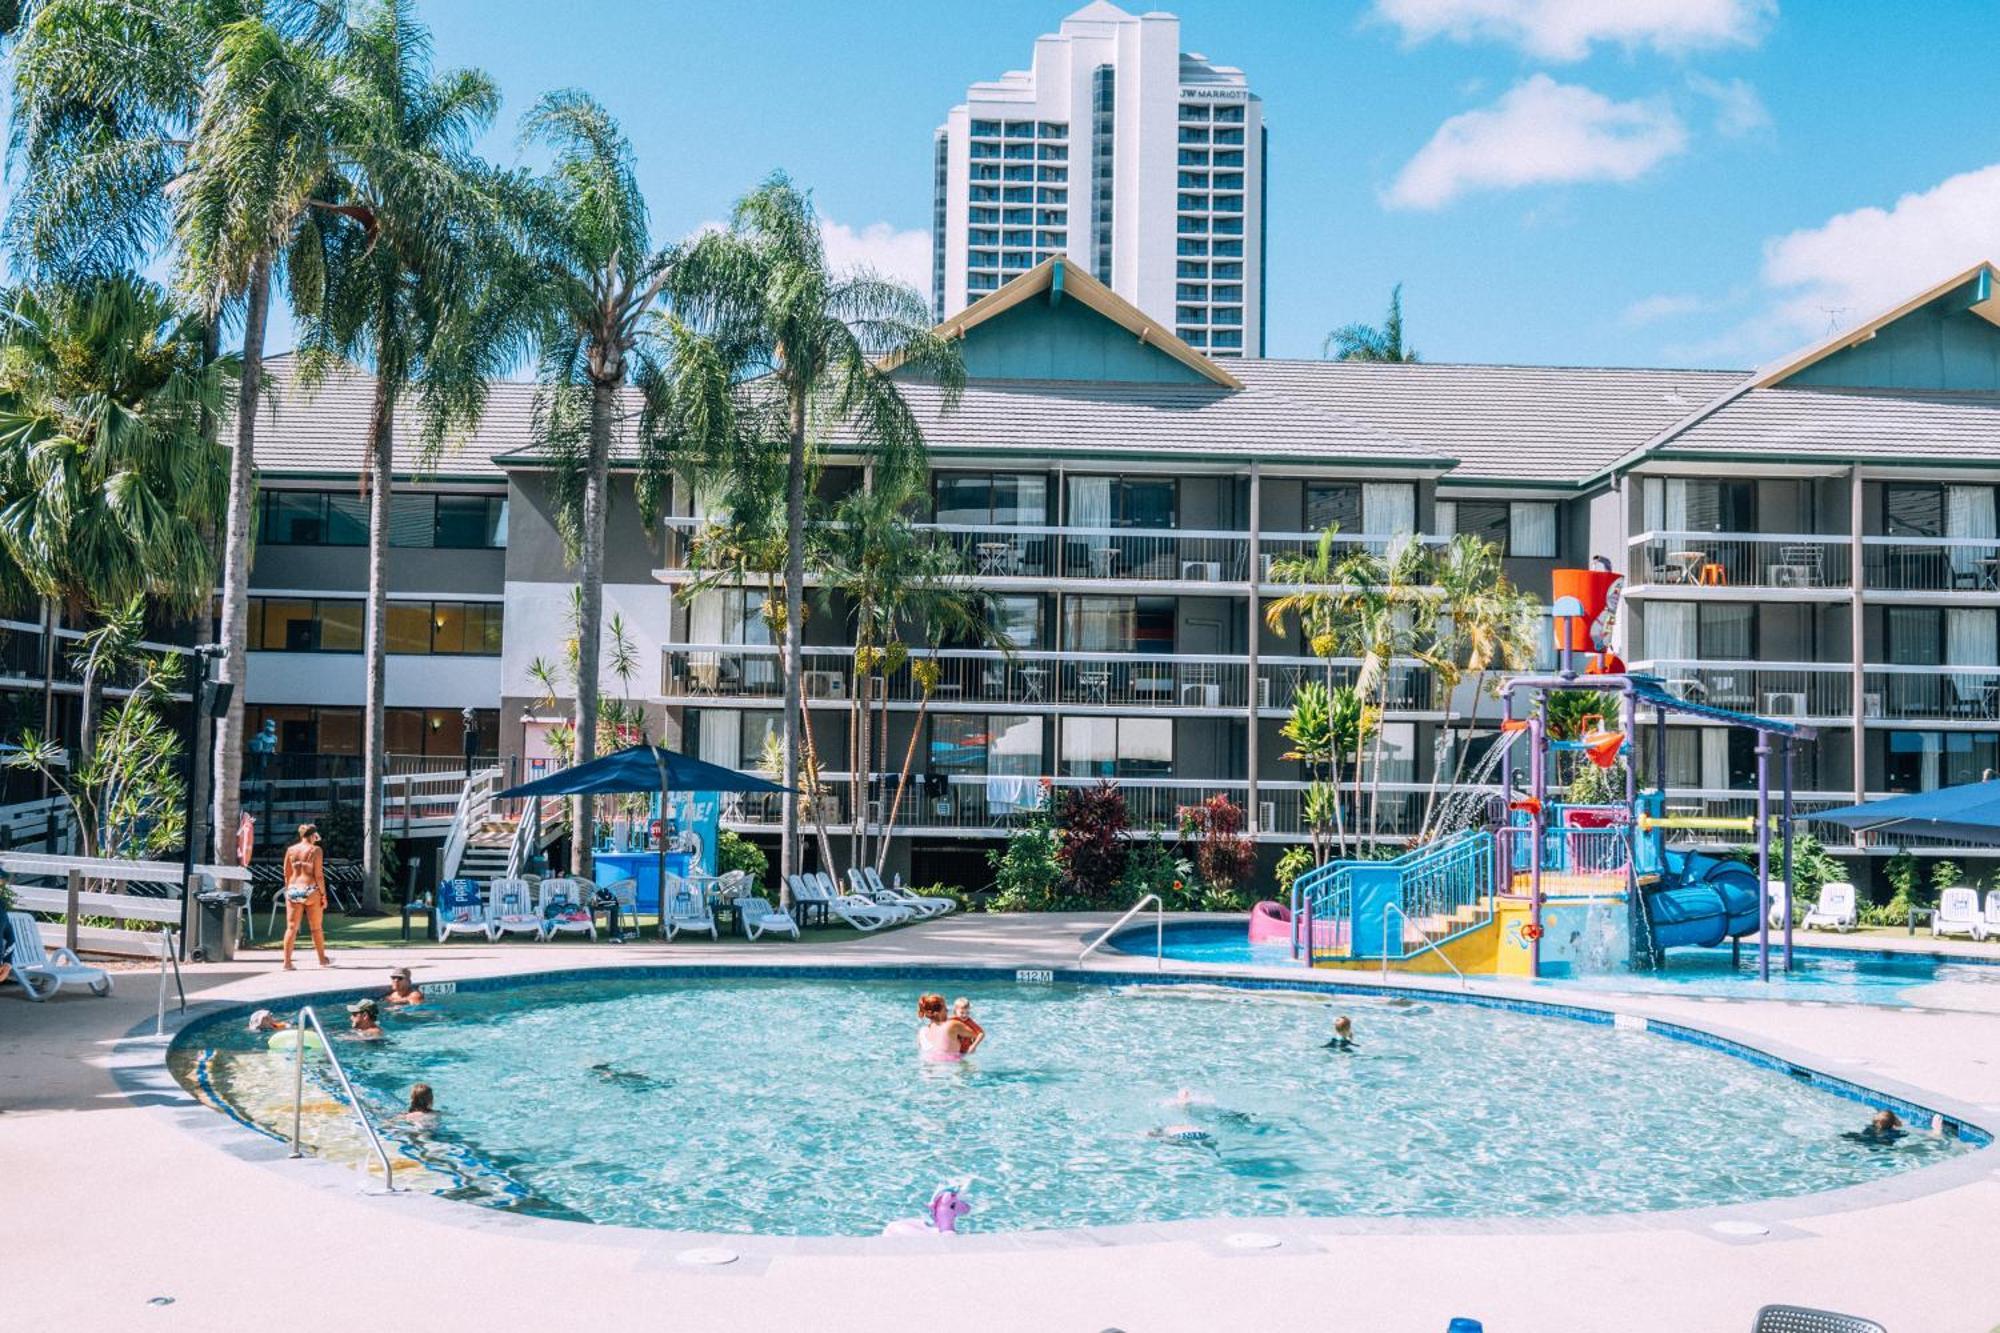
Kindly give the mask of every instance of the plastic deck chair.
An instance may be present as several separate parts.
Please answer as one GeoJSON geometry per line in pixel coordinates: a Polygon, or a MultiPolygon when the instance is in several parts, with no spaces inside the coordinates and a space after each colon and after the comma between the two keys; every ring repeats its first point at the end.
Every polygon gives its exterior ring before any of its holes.
{"type": "Polygon", "coordinates": [[[1870,1319],[1811,1308],[1782,1305],[1768,1305],[1759,1310],[1753,1333],[1889,1333],[1885,1326],[1870,1319]]]}

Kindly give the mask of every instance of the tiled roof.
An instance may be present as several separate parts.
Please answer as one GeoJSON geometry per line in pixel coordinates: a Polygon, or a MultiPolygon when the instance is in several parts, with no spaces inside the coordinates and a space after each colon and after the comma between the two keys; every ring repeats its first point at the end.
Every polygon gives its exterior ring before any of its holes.
{"type": "Polygon", "coordinates": [[[1227,363],[1253,393],[1274,392],[1363,422],[1460,460],[1450,479],[1568,486],[1609,466],[1746,379],[1744,372],[1719,371],[1245,359],[1227,363]]]}
{"type": "Polygon", "coordinates": [[[1925,392],[1782,386],[1749,390],[1662,440],[1653,453],[1671,455],[1737,455],[1863,461],[2000,463],[2000,394],[1981,392],[1925,392]]]}

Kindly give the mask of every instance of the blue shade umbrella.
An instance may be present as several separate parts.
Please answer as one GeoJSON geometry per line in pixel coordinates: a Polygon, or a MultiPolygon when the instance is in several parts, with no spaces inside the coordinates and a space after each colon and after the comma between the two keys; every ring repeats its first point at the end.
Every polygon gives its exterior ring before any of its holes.
{"type": "Polygon", "coordinates": [[[1855,831],[1881,834],[1890,838],[1920,836],[1946,838],[1977,845],[2000,845],[2000,779],[1948,787],[1813,813],[1806,818],[1842,825],[1855,831]]]}
{"type": "MultiPolygon", "coordinates": [[[[672,791],[785,793],[788,789],[779,784],[654,745],[640,745],[618,751],[498,793],[501,798],[580,795],[589,796],[652,792],[667,793],[672,791]]],[[[665,862],[665,838],[661,837],[658,852],[661,922],[667,917],[665,862]]]]}

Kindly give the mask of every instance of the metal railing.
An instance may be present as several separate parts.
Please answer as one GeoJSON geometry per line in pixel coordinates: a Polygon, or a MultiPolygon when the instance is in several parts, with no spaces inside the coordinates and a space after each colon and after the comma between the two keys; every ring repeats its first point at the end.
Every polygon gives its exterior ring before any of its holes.
{"type": "Polygon", "coordinates": [[[2000,541],[1992,538],[1865,536],[1863,540],[1864,587],[1871,590],[2000,592],[2000,541]]]}
{"type": "Polygon", "coordinates": [[[508,878],[519,878],[540,846],[542,825],[540,797],[531,797],[526,801],[509,844],[506,873],[508,878]]]}
{"type": "Polygon", "coordinates": [[[1164,956],[1164,905],[1158,894],[1148,893],[1141,898],[1115,922],[1082,949],[1077,960],[1079,968],[1085,959],[1150,903],[1154,905],[1157,914],[1156,929],[1156,970],[1163,970],[1164,956]]]}
{"type": "Polygon", "coordinates": [[[2000,722],[2000,670],[1989,667],[1869,665],[1864,674],[1864,717],[1890,720],[2000,722]]]}
{"type": "Polygon", "coordinates": [[[494,793],[498,787],[501,771],[497,768],[490,768],[475,774],[465,775],[457,800],[441,857],[439,877],[441,881],[455,877],[472,833],[477,825],[491,810],[494,793]]]}
{"type": "Polygon", "coordinates": [[[1850,542],[1846,536],[1822,534],[1750,534],[1666,530],[1637,534],[1628,544],[1634,585],[1782,589],[1842,589],[1851,585],[1850,542]]]}
{"type": "Polygon", "coordinates": [[[178,962],[177,951],[174,941],[176,932],[169,926],[162,925],[159,930],[159,979],[156,1012],[156,1036],[163,1036],[166,1004],[167,980],[170,968],[178,996],[178,1012],[184,1014],[186,1010],[186,997],[178,962]]]}
{"type": "MultiPolygon", "coordinates": [[[[1670,693],[1688,702],[1759,714],[1768,717],[1837,719],[1852,716],[1852,671],[1847,665],[1788,662],[1775,664],[1745,661],[1652,660],[1633,664],[1634,668],[1659,676],[1670,693]]],[[[1641,702],[1638,713],[1642,719],[1652,719],[1655,710],[1641,702]]]]}
{"type": "MultiPolygon", "coordinates": [[[[1403,918],[1405,925],[1417,930],[1418,943],[1436,954],[1459,980],[1462,988],[1469,988],[1469,982],[1464,974],[1450,959],[1439,946],[1425,935],[1420,927],[1416,927],[1400,906],[1393,902],[1385,902],[1383,906],[1382,937],[1385,941],[1389,938],[1389,915],[1393,913],[1403,918]]],[[[1381,977],[1386,982],[1389,972],[1390,955],[1385,947],[1381,961],[1381,977]]]]}
{"type": "Polygon", "coordinates": [[[303,1102],[303,1070],[307,1043],[305,1039],[308,1026],[319,1035],[322,1046],[347,1100],[384,1170],[386,1191],[395,1192],[393,1178],[394,1164],[343,1068],[330,1038],[311,1005],[298,1010],[294,1029],[297,1035],[294,1045],[294,1113],[290,1143],[292,1160],[305,1156],[301,1147],[303,1102]]]}

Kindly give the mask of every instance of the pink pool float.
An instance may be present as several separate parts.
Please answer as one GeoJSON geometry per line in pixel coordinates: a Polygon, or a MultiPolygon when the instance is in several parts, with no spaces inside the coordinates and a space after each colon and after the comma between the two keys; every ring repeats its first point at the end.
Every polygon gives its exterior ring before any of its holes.
{"type": "MultiPolygon", "coordinates": [[[[1251,909],[1248,925],[1248,941],[1251,946],[1291,946],[1294,939],[1293,915],[1289,907],[1277,901],[1260,901],[1251,909]]],[[[1311,924],[1312,945],[1318,950],[1328,950],[1338,947],[1343,941],[1342,922],[1336,920],[1316,921],[1311,924]]]]}

